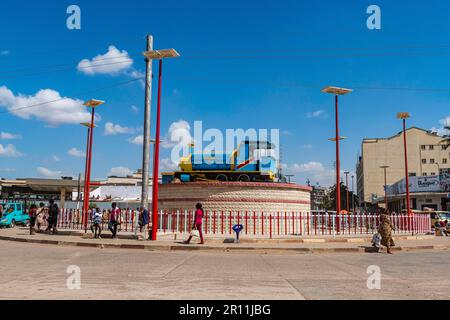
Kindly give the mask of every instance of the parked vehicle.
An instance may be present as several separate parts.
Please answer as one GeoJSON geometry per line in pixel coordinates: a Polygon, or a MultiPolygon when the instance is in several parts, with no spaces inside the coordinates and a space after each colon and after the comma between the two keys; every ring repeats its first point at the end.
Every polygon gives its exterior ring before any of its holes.
{"type": "Polygon", "coordinates": [[[0,227],[8,227],[12,228],[18,225],[23,225],[28,226],[30,221],[28,214],[24,212],[24,208],[22,204],[10,202],[0,203],[3,207],[4,211],[0,219],[0,227]]]}

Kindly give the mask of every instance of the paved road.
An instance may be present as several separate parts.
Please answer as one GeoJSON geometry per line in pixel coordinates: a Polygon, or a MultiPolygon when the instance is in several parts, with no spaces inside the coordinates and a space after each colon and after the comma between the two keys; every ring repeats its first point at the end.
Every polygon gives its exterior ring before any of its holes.
{"type": "Polygon", "coordinates": [[[443,251],[387,254],[338,254],[316,255],[307,254],[275,255],[181,252],[172,253],[126,250],[66,247],[0,241],[0,299],[190,299],[450,299],[450,251],[443,251]],[[381,290],[367,290],[367,267],[378,264],[382,271],[381,290]],[[81,270],[81,290],[67,290],[66,280],[68,276],[66,270],[69,265],[78,265],[81,270]]]}

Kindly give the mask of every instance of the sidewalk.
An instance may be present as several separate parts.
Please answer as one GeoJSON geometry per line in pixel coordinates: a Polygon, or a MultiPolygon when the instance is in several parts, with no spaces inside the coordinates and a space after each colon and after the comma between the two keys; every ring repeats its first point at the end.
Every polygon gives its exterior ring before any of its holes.
{"type": "MultiPolygon", "coordinates": [[[[155,242],[149,241],[140,241],[132,239],[132,233],[122,233],[119,239],[111,239],[109,234],[105,232],[105,239],[93,239],[90,231],[86,236],[82,231],[72,230],[61,230],[58,235],[50,235],[41,233],[31,236],[26,228],[0,229],[0,240],[63,246],[71,246],[122,249],[134,249],[156,251],[184,251],[217,252],[272,253],[355,253],[374,252],[370,242],[371,237],[361,237],[357,238],[348,236],[336,239],[330,238],[303,238],[295,239],[291,237],[287,239],[242,239],[241,243],[232,243],[232,239],[216,238],[206,238],[206,245],[196,245],[197,240],[193,240],[191,245],[185,245],[178,234],[178,240],[174,240],[175,234],[164,234],[159,236],[159,240],[155,242]]],[[[430,236],[409,236],[403,235],[394,238],[396,245],[393,249],[394,253],[400,251],[406,252],[421,250],[450,250],[450,238],[430,236]]],[[[379,252],[385,252],[384,248],[379,252]]]]}

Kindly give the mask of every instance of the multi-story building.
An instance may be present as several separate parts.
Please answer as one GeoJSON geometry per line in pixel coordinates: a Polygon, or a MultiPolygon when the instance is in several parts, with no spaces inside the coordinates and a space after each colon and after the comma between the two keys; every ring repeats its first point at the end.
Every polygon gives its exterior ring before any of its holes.
{"type": "MultiPolygon", "coordinates": [[[[384,170],[381,166],[390,166],[387,169],[387,185],[393,184],[405,177],[404,156],[404,145],[402,132],[391,137],[385,138],[367,138],[362,141],[361,155],[357,164],[357,181],[358,193],[361,203],[375,203],[377,198],[384,196],[384,170]]],[[[443,137],[429,131],[415,127],[406,130],[407,140],[407,151],[409,176],[433,176],[439,174],[439,169],[450,168],[450,148],[448,148],[442,143],[443,137]]]]}

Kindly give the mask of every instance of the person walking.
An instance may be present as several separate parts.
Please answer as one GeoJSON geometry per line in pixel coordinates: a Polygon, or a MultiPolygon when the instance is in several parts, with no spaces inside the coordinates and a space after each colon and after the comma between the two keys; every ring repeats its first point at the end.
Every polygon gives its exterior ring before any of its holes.
{"type": "Polygon", "coordinates": [[[380,219],[380,224],[378,232],[380,233],[382,239],[381,240],[381,244],[387,248],[387,252],[388,254],[392,254],[391,249],[392,246],[395,246],[395,244],[392,237],[392,232],[394,228],[393,224],[391,223],[389,215],[385,211],[381,214],[380,219]]]}
{"type": "Polygon", "coordinates": [[[140,211],[138,222],[139,232],[140,230],[140,235],[138,236],[138,240],[145,240],[147,239],[147,235],[149,220],[149,214],[148,210],[142,207],[141,207],[139,211],[140,211]]]}
{"type": "MultiPolygon", "coordinates": [[[[204,245],[204,240],[202,230],[202,226],[204,214],[204,211],[201,203],[197,203],[196,206],[194,225],[192,230],[197,230],[199,234],[200,240],[200,244],[204,245]]],[[[188,244],[189,244],[193,237],[192,233],[189,238],[183,243],[188,244]]]]}
{"type": "Polygon", "coordinates": [[[37,206],[34,204],[33,203],[30,207],[29,212],[29,221],[30,235],[34,235],[35,233],[35,226],[37,214],[37,206]]]}
{"type": "Polygon", "coordinates": [[[50,199],[49,204],[48,211],[49,215],[48,220],[48,225],[47,232],[52,232],[53,234],[57,234],[57,226],[59,209],[57,204],[55,203],[53,199],[50,199]]]}
{"type": "Polygon", "coordinates": [[[113,202],[115,203],[112,203],[112,208],[109,219],[108,229],[111,231],[113,240],[114,239],[117,239],[117,230],[119,222],[118,221],[120,213],[120,209],[118,208],[117,207],[117,203],[113,202]]]}
{"type": "Polygon", "coordinates": [[[439,229],[441,233],[441,236],[448,236],[447,228],[448,222],[448,220],[444,220],[446,221],[440,221],[439,224],[439,229]]]}
{"type": "Polygon", "coordinates": [[[92,220],[93,222],[91,226],[91,230],[94,235],[94,239],[95,238],[101,239],[101,231],[102,215],[101,210],[98,208],[94,208],[93,211],[92,220]]]}
{"type": "Polygon", "coordinates": [[[39,232],[41,231],[41,227],[46,223],[46,209],[44,203],[40,202],[39,207],[37,210],[36,217],[36,224],[35,231],[36,229],[38,233],[39,232]]]}

